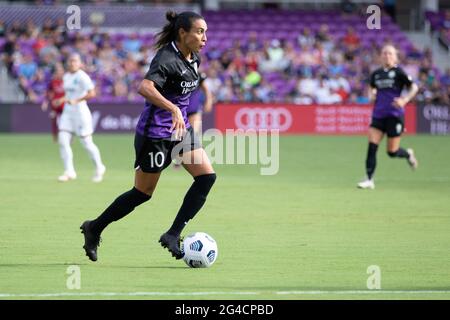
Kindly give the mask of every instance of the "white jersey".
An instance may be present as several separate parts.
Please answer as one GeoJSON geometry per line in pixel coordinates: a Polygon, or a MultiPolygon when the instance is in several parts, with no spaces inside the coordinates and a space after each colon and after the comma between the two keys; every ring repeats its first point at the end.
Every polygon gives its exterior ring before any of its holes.
{"type": "Polygon", "coordinates": [[[93,134],[92,116],[85,100],[73,105],[72,105],[67,101],[74,99],[78,99],[86,96],[89,90],[93,90],[95,87],[90,77],[81,69],[74,73],[67,72],[63,75],[63,86],[64,88],[66,101],[63,112],[60,119],[59,126],[59,131],[67,131],[80,136],[87,136],[93,134]]]}
{"type": "MultiPolygon", "coordinates": [[[[63,85],[65,93],[66,100],[78,99],[84,97],[88,92],[90,90],[94,89],[95,87],[91,79],[87,74],[87,73],[80,69],[74,73],[68,72],[64,74],[63,79],[63,85]]],[[[73,106],[66,101],[65,108],[74,109],[87,107],[87,102],[84,100],[73,106]]]]}

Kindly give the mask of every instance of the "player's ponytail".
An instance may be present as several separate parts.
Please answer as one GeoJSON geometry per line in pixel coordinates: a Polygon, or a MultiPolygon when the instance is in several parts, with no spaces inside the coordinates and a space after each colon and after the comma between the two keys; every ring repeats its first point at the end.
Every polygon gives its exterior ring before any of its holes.
{"type": "Polygon", "coordinates": [[[168,22],[163,28],[162,31],[157,34],[157,41],[155,47],[158,49],[173,41],[177,40],[178,34],[179,29],[181,28],[188,32],[190,31],[193,22],[198,19],[204,19],[202,16],[194,12],[183,12],[179,14],[171,10],[166,12],[166,18],[168,22]]]}

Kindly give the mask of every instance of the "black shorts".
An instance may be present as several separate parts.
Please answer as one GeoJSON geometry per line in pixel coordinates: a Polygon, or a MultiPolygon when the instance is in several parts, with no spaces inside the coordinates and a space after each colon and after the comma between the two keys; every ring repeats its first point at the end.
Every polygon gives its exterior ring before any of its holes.
{"type": "Polygon", "coordinates": [[[146,137],[136,133],[134,142],[136,158],[134,165],[135,170],[140,168],[143,172],[150,173],[155,173],[163,171],[166,167],[170,165],[175,156],[180,155],[184,152],[190,151],[201,148],[203,147],[197,135],[194,134],[192,127],[190,127],[181,141],[171,141],[170,138],[163,138],[159,139],[146,137]]]}
{"type": "Polygon", "coordinates": [[[402,117],[388,117],[384,118],[372,118],[372,123],[371,121],[370,127],[376,128],[377,129],[385,133],[389,137],[396,137],[401,136],[404,130],[404,118],[402,117]]]}

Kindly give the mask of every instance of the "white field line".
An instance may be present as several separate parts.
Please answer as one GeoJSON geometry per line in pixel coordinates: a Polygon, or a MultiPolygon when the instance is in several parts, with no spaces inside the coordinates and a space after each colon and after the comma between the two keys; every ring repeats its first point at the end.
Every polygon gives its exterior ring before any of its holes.
{"type": "Polygon", "coordinates": [[[73,292],[51,293],[0,293],[0,298],[8,298],[31,297],[43,298],[50,297],[89,297],[91,296],[100,297],[129,296],[127,297],[148,296],[197,296],[220,295],[259,295],[263,294],[276,295],[284,296],[282,295],[370,295],[391,294],[395,295],[418,294],[450,294],[450,290],[310,290],[306,291],[286,291],[264,292],[258,292],[236,291],[232,292],[228,291],[194,292],[112,292],[73,292]]]}

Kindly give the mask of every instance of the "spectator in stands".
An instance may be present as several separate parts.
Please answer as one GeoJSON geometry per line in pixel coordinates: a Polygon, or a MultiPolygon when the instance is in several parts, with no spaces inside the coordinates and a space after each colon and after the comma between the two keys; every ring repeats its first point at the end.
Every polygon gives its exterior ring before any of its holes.
{"type": "Polygon", "coordinates": [[[443,75],[442,76],[440,80],[443,86],[447,86],[450,85],[450,66],[448,69],[447,67],[445,74],[443,75]]]}
{"type": "Polygon", "coordinates": [[[255,91],[256,101],[264,103],[268,103],[274,100],[275,95],[272,86],[263,79],[261,79],[261,82],[255,87],[255,91]]]}
{"type": "Polygon", "coordinates": [[[244,87],[246,89],[252,89],[259,85],[261,81],[262,78],[260,73],[259,72],[255,70],[250,70],[252,71],[246,70],[248,71],[244,79],[244,83],[243,81],[244,87]]]}
{"type": "Polygon", "coordinates": [[[231,63],[238,71],[244,71],[245,69],[246,61],[245,63],[245,58],[240,48],[234,48],[232,53],[233,59],[231,63]]]}
{"type": "Polygon", "coordinates": [[[218,78],[218,73],[216,69],[214,67],[207,69],[207,77],[204,81],[210,90],[212,95],[215,96],[218,92],[220,88],[222,85],[222,83],[219,77],[218,78]]]}
{"type": "Polygon", "coordinates": [[[223,102],[234,102],[235,98],[233,84],[230,78],[226,78],[223,85],[219,88],[214,98],[214,96],[213,95],[213,100],[215,97],[216,101],[223,102]]]}
{"type": "Polygon", "coordinates": [[[336,92],[342,89],[347,95],[351,90],[350,85],[347,79],[346,79],[339,73],[335,73],[327,80],[326,81],[327,86],[333,91],[336,92]]]}
{"type": "Polygon", "coordinates": [[[301,74],[298,82],[296,91],[297,93],[294,99],[294,102],[300,104],[311,104],[314,102],[314,98],[315,92],[318,88],[319,85],[317,80],[313,78],[309,75],[301,74]]]}
{"type": "Polygon", "coordinates": [[[364,91],[363,87],[360,85],[356,86],[355,87],[350,94],[347,101],[348,103],[363,104],[368,104],[370,103],[370,99],[368,97],[368,93],[364,91]]]}
{"type": "Polygon", "coordinates": [[[327,83],[326,79],[323,75],[319,80],[317,89],[315,90],[313,94],[315,102],[319,104],[331,104],[338,103],[342,102],[342,98],[339,94],[332,92],[332,91],[327,83]]]}
{"type": "Polygon", "coordinates": [[[351,15],[355,12],[356,8],[356,6],[352,1],[348,0],[341,0],[341,2],[340,6],[341,10],[344,15],[351,15]]]}
{"type": "Polygon", "coordinates": [[[209,60],[218,60],[222,58],[224,54],[222,52],[217,46],[211,46],[205,54],[208,61],[209,60]]]}
{"type": "Polygon", "coordinates": [[[391,17],[394,22],[396,21],[396,0],[384,0],[383,3],[383,7],[386,13],[391,17]]]}
{"type": "Polygon", "coordinates": [[[442,27],[445,29],[450,29],[450,9],[447,9],[445,12],[444,18],[442,22],[442,27]]]}
{"type": "Polygon", "coordinates": [[[5,37],[6,35],[6,27],[3,21],[1,19],[0,22],[0,37],[5,37]]]}
{"type": "Polygon", "coordinates": [[[123,49],[129,52],[137,52],[139,51],[141,46],[142,46],[142,41],[138,38],[138,34],[134,33],[130,36],[131,37],[125,39],[123,42],[123,49]]]}
{"type": "Polygon", "coordinates": [[[329,33],[329,28],[327,24],[322,24],[320,27],[318,32],[316,36],[316,41],[321,42],[323,46],[326,50],[331,51],[334,45],[333,42],[333,40],[329,33]]]}
{"type": "Polygon", "coordinates": [[[39,72],[37,63],[33,60],[33,56],[30,54],[26,54],[23,59],[23,62],[18,66],[17,71],[19,81],[21,88],[30,100],[30,101],[34,102],[37,100],[37,96],[33,89],[32,84],[42,77],[38,76],[39,72]]]}
{"type": "Polygon", "coordinates": [[[317,65],[317,60],[316,62],[312,53],[312,47],[308,45],[303,45],[300,49],[300,51],[298,55],[299,63],[300,65],[305,66],[312,66],[317,65]]]}
{"type": "Polygon", "coordinates": [[[353,28],[354,27],[349,27],[345,36],[344,36],[342,40],[343,42],[347,47],[348,48],[352,48],[357,46],[360,44],[360,40],[358,35],[355,32],[353,28]]]}
{"type": "MultiPolygon", "coordinates": [[[[211,69],[215,75],[212,80],[217,93],[229,101],[236,101],[250,97],[261,100],[270,89],[274,93],[273,100],[313,103],[313,97],[307,93],[312,83],[319,84],[319,74],[327,77],[331,92],[339,94],[343,100],[355,101],[367,94],[366,85],[360,89],[358,85],[365,82],[364,74],[369,74],[379,62],[376,54],[379,48],[375,41],[371,43],[361,42],[357,33],[351,27],[342,39],[335,39],[334,29],[330,32],[327,24],[323,24],[315,34],[307,27],[295,38],[279,39],[263,42],[265,38],[255,32],[250,33],[247,40],[233,41],[231,46],[227,47],[222,43],[212,46],[208,45],[201,64],[207,69],[211,69]],[[260,85],[245,85],[244,79],[252,72],[256,72],[261,78],[260,85]],[[298,83],[306,83],[306,90],[295,89],[290,91],[288,84],[289,78],[298,83]],[[264,84],[271,82],[271,77],[277,81],[277,86],[267,90],[264,84]],[[348,84],[340,85],[342,79],[334,81],[341,76],[348,84]],[[346,96],[355,90],[356,95],[346,96]]],[[[122,41],[118,41],[108,33],[102,33],[95,27],[90,34],[72,33],[68,36],[64,19],[58,19],[55,23],[48,19],[40,30],[30,21],[24,26],[17,22],[3,26],[6,30],[2,58],[13,76],[18,77],[18,71],[25,54],[36,52],[33,58],[38,70],[36,78],[31,81],[21,75],[22,82],[37,95],[46,87],[50,68],[58,61],[62,61],[75,51],[82,54],[88,72],[98,83],[98,97],[115,97],[133,99],[139,99],[132,88],[136,85],[136,79],[143,76],[154,53],[146,44],[147,37],[143,37],[136,33],[122,41]]],[[[424,89],[421,96],[431,98],[436,95],[435,80],[437,76],[433,67],[431,50],[420,51],[414,48],[407,48],[404,66],[405,70],[415,78],[421,78],[424,89]]],[[[442,96],[450,77],[448,73],[438,79],[442,85],[437,95],[442,96]]],[[[0,33],[2,32],[2,25],[0,21],[0,33]]]]}
{"type": "Polygon", "coordinates": [[[252,71],[256,71],[258,70],[260,57],[259,53],[256,51],[249,51],[247,54],[246,58],[245,56],[245,65],[247,69],[248,70],[252,71]]]}
{"type": "Polygon", "coordinates": [[[220,62],[222,69],[227,70],[230,65],[233,61],[232,52],[231,50],[225,50],[223,54],[221,55],[219,59],[215,59],[209,58],[214,61],[215,60],[220,62]]]}
{"type": "Polygon", "coordinates": [[[328,66],[328,74],[331,76],[333,76],[337,74],[342,74],[344,71],[344,66],[342,63],[338,63],[337,60],[334,55],[330,57],[328,66]]]}
{"type": "Polygon", "coordinates": [[[13,34],[18,37],[20,37],[25,34],[25,29],[22,25],[20,21],[17,20],[16,19],[8,29],[8,33],[13,34]]]}
{"type": "Polygon", "coordinates": [[[411,58],[406,58],[404,61],[403,68],[407,74],[411,76],[413,79],[417,79],[419,75],[419,67],[418,62],[411,58]]]}
{"type": "Polygon", "coordinates": [[[46,19],[41,28],[41,34],[46,38],[51,36],[54,32],[56,28],[51,19],[47,18],[49,19],[46,19]]]}
{"type": "Polygon", "coordinates": [[[258,40],[258,36],[256,32],[251,32],[250,31],[248,40],[246,44],[246,51],[254,51],[261,50],[261,48],[262,48],[260,43],[258,40]]]}
{"type": "Polygon", "coordinates": [[[33,39],[37,37],[39,33],[39,28],[37,27],[32,19],[29,19],[26,23],[25,32],[25,36],[29,39],[33,39]]]}
{"type": "Polygon", "coordinates": [[[3,48],[4,55],[2,57],[9,74],[12,76],[13,74],[13,70],[14,54],[17,49],[17,43],[16,41],[17,37],[15,33],[7,33],[5,42],[3,48]]]}
{"type": "Polygon", "coordinates": [[[448,105],[450,105],[450,84],[448,84],[443,88],[441,98],[442,103],[444,103],[448,105]]]}
{"type": "Polygon", "coordinates": [[[36,63],[33,59],[33,58],[32,54],[26,54],[23,61],[18,67],[18,73],[19,79],[22,78],[28,81],[32,81],[34,80],[36,76],[38,71],[38,67],[36,63]]]}
{"type": "Polygon", "coordinates": [[[305,27],[302,32],[303,33],[300,33],[297,39],[299,46],[303,47],[304,46],[311,46],[314,44],[315,40],[314,36],[311,34],[311,30],[309,28],[305,27]]]}

